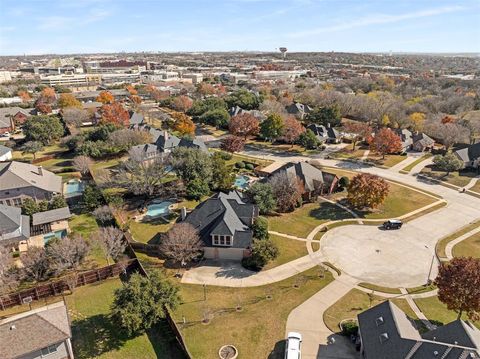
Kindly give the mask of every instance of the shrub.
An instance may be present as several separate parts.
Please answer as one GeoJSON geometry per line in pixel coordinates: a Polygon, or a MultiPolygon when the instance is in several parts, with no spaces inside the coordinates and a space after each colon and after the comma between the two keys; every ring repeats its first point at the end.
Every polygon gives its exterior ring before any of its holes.
{"type": "Polygon", "coordinates": [[[354,321],[346,321],[342,323],[341,324],[342,330],[342,334],[346,336],[355,335],[358,333],[358,324],[354,321]]]}
{"type": "Polygon", "coordinates": [[[247,163],[245,166],[246,169],[249,170],[254,170],[255,167],[254,164],[250,163],[247,163]]]}
{"type": "Polygon", "coordinates": [[[225,152],[219,152],[220,156],[220,158],[224,160],[224,161],[228,161],[232,159],[233,155],[231,153],[225,152]]]}
{"type": "Polygon", "coordinates": [[[275,259],[278,255],[279,251],[276,245],[269,239],[262,240],[254,239],[252,247],[252,255],[249,257],[242,260],[242,265],[248,269],[255,270],[259,270],[265,266],[269,262],[275,259]]]}
{"type": "Polygon", "coordinates": [[[348,177],[344,176],[342,177],[341,177],[338,183],[339,186],[343,188],[348,187],[348,186],[350,183],[350,179],[348,177]]]}
{"type": "Polygon", "coordinates": [[[255,220],[252,227],[253,233],[254,238],[258,239],[263,240],[269,239],[268,226],[268,220],[264,217],[260,216],[255,219],[255,220]]]}
{"type": "Polygon", "coordinates": [[[240,162],[236,162],[235,167],[239,169],[244,169],[245,167],[245,163],[242,161],[238,161],[240,162]]]}

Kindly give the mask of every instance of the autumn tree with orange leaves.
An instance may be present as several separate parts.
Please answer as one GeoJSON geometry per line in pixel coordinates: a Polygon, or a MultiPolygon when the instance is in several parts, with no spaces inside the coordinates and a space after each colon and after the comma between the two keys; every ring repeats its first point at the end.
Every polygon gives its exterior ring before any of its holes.
{"type": "Polygon", "coordinates": [[[176,112],[171,115],[174,120],[175,120],[173,128],[182,135],[194,135],[196,126],[195,125],[192,120],[188,116],[183,113],[179,112],[176,112]]]}
{"type": "Polygon", "coordinates": [[[260,129],[258,119],[251,114],[247,113],[243,113],[232,117],[229,123],[229,132],[235,136],[243,137],[245,141],[249,136],[254,136],[258,134],[260,129]]]}
{"type": "Polygon", "coordinates": [[[128,126],[130,117],[128,112],[120,103],[116,103],[110,104],[105,104],[101,107],[100,112],[102,117],[101,119],[101,123],[104,124],[110,123],[115,124],[121,126],[128,126]]]}
{"type": "Polygon", "coordinates": [[[115,99],[111,92],[107,91],[102,91],[95,100],[104,104],[113,104],[115,101],[115,99]]]}
{"type": "Polygon", "coordinates": [[[52,108],[49,104],[41,102],[39,104],[38,101],[35,105],[36,110],[40,113],[43,114],[49,114],[52,112],[52,108]]]}
{"type": "Polygon", "coordinates": [[[442,263],[439,267],[439,273],[434,283],[438,288],[438,299],[446,305],[448,309],[458,313],[457,319],[461,319],[462,314],[466,313],[471,320],[480,320],[480,259],[469,257],[455,257],[450,262],[442,263]]]}
{"type": "Polygon", "coordinates": [[[360,208],[376,208],[384,202],[389,192],[389,185],[385,180],[378,176],[366,173],[362,173],[355,176],[350,182],[347,188],[348,191],[347,200],[353,207],[360,208]]]}
{"type": "Polygon", "coordinates": [[[52,104],[55,102],[56,98],[55,91],[54,89],[50,87],[45,87],[41,92],[39,99],[40,101],[48,104],[52,104]]]}
{"type": "Polygon", "coordinates": [[[381,154],[383,159],[385,158],[385,155],[397,153],[402,151],[402,143],[400,137],[396,134],[389,128],[383,128],[376,133],[370,145],[371,149],[376,152],[381,154]]]}
{"type": "Polygon", "coordinates": [[[19,90],[21,91],[18,91],[17,95],[21,98],[23,103],[25,103],[31,100],[31,96],[30,95],[27,91],[23,90],[19,90]]]}
{"type": "Polygon", "coordinates": [[[132,96],[138,95],[138,91],[131,85],[127,85],[125,88],[129,93],[132,96]]]}

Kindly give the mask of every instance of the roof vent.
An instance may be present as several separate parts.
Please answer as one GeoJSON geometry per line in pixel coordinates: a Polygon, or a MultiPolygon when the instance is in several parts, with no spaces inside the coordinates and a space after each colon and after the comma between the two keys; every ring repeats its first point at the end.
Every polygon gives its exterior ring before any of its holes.
{"type": "Polygon", "coordinates": [[[382,343],[386,342],[389,338],[388,333],[382,333],[379,337],[381,343],[382,343]]]}
{"type": "Polygon", "coordinates": [[[16,328],[16,326],[15,325],[11,325],[10,328],[10,330],[15,330],[16,328]]]}
{"type": "Polygon", "coordinates": [[[439,352],[438,354],[438,351],[435,351],[433,352],[434,356],[438,356],[439,352]]]}
{"type": "Polygon", "coordinates": [[[384,324],[384,320],[382,316],[378,317],[375,321],[376,325],[378,326],[384,324]]]}

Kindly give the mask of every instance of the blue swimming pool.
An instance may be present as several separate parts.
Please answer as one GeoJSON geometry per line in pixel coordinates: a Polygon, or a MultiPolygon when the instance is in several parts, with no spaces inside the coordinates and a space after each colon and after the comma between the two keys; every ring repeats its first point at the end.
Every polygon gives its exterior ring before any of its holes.
{"type": "Polygon", "coordinates": [[[239,189],[246,189],[248,186],[249,177],[241,175],[237,175],[233,186],[239,189]]]}
{"type": "Polygon", "coordinates": [[[147,206],[147,209],[146,216],[153,217],[155,217],[169,213],[169,207],[173,202],[168,201],[164,201],[160,203],[154,203],[147,206]]]}
{"type": "Polygon", "coordinates": [[[66,193],[67,195],[78,194],[82,193],[84,190],[84,183],[78,180],[71,180],[66,183],[66,193]]]}
{"type": "Polygon", "coordinates": [[[67,231],[65,230],[57,230],[57,231],[46,234],[43,238],[44,240],[44,244],[46,244],[51,240],[55,238],[61,239],[67,236],[67,231]]]}

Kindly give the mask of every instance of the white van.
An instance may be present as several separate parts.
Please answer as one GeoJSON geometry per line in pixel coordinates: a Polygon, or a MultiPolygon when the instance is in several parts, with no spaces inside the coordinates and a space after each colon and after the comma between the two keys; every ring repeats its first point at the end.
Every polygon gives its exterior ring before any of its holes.
{"type": "Polygon", "coordinates": [[[289,332],[287,336],[286,342],[285,353],[285,359],[301,359],[301,347],[302,337],[300,333],[293,332],[289,332]]]}

